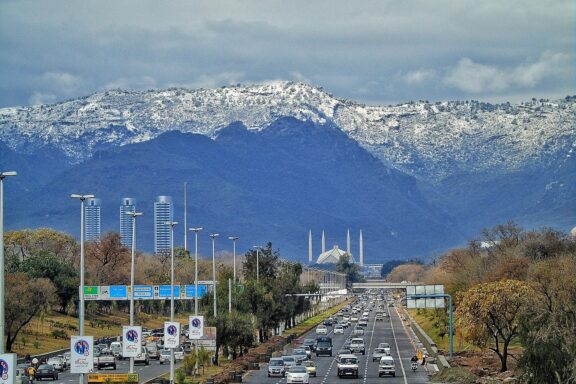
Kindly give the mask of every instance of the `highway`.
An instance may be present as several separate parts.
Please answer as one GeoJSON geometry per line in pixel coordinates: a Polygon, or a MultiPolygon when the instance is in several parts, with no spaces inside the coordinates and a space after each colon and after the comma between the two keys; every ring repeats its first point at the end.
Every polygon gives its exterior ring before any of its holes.
{"type": "MultiPolygon", "coordinates": [[[[421,365],[415,373],[411,369],[411,358],[415,353],[415,347],[395,307],[387,307],[389,316],[384,318],[384,321],[374,321],[375,310],[370,312],[368,327],[366,327],[364,336],[366,351],[365,356],[359,355],[359,378],[345,378],[339,379],[337,375],[337,366],[335,356],[342,347],[345,341],[351,334],[354,324],[347,328],[343,334],[334,335],[331,326],[329,335],[333,340],[333,357],[322,356],[318,357],[312,355],[317,367],[317,377],[310,377],[310,383],[329,384],[338,382],[347,383],[360,383],[364,384],[379,383],[428,383],[428,375],[421,365]],[[391,355],[396,363],[396,377],[385,376],[378,377],[378,362],[372,362],[371,354],[380,342],[388,342],[391,347],[391,355]]],[[[274,384],[286,383],[286,379],[277,377],[267,378],[267,364],[262,364],[260,370],[251,372],[245,377],[243,382],[257,384],[265,383],[274,384]]],[[[299,339],[310,338],[316,338],[315,329],[299,339]]]]}

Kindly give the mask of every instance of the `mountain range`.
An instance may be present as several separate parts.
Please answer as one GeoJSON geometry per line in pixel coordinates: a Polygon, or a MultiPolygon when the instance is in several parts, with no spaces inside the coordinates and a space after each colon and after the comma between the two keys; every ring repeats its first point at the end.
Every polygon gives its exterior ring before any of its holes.
{"type": "MultiPolygon", "coordinates": [[[[326,230],[328,247],[337,244],[344,249],[347,228],[352,229],[353,254],[357,255],[357,232],[363,229],[366,263],[376,263],[393,258],[433,256],[474,236],[482,229],[512,219],[529,228],[548,226],[567,231],[576,224],[576,163],[573,152],[576,146],[576,97],[555,100],[533,99],[521,104],[491,104],[474,101],[435,102],[413,101],[393,106],[368,106],[336,98],[317,86],[288,82],[274,82],[265,84],[192,90],[180,89],[140,92],[113,90],[57,104],[0,109],[0,169],[19,171],[19,176],[5,183],[7,229],[48,226],[75,234],[79,232],[78,204],[67,196],[71,193],[93,193],[102,199],[102,229],[118,231],[120,198],[136,197],[138,209],[146,213],[138,227],[138,248],[152,250],[152,206],[157,195],[173,195],[177,222],[183,219],[183,183],[188,182],[188,224],[226,235],[239,235],[239,250],[246,250],[255,244],[272,241],[288,259],[306,260],[308,229],[313,230],[315,256],[320,252],[320,230],[326,230]]],[[[183,244],[183,229],[177,227],[176,244],[183,244]]],[[[201,242],[201,252],[210,253],[208,240],[201,242]]],[[[230,250],[229,241],[219,240],[221,249],[230,250]]]]}

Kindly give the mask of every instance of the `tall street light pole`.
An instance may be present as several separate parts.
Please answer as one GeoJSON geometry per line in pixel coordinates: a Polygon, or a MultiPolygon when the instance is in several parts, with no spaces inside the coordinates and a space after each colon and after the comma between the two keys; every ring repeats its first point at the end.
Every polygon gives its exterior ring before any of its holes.
{"type": "Polygon", "coordinates": [[[236,270],[236,240],[238,240],[240,238],[236,236],[230,236],[229,239],[232,240],[233,244],[233,281],[235,285],[236,283],[236,275],[237,277],[236,270]]]}
{"type": "MultiPolygon", "coordinates": [[[[178,224],[177,222],[173,221],[168,221],[164,224],[171,226],[171,289],[170,312],[170,321],[173,322],[174,320],[174,226],[178,224]]],[[[171,351],[170,356],[171,354],[170,363],[170,384],[174,384],[174,347],[169,350],[171,351]]]]}
{"type": "Polygon", "coordinates": [[[212,240],[212,258],[213,263],[212,267],[213,271],[212,277],[213,275],[213,306],[214,318],[218,317],[217,316],[217,309],[216,282],[216,278],[215,257],[215,239],[220,235],[216,233],[211,233],[210,236],[212,240]]]}
{"type": "Polygon", "coordinates": [[[194,312],[197,317],[198,313],[198,232],[204,229],[202,227],[198,227],[196,228],[189,228],[189,230],[194,232],[195,234],[195,288],[195,312],[194,312]]]}
{"type": "MultiPolygon", "coordinates": [[[[79,335],[84,337],[84,273],[85,275],[84,268],[84,201],[95,197],[95,195],[89,194],[84,195],[78,194],[71,194],[70,197],[79,199],[81,203],[81,222],[80,245],[80,278],[79,301],[79,335]]],[[[83,384],[84,380],[85,374],[80,374],[79,379],[79,383],[83,384]]]]}
{"type": "MultiPolygon", "coordinates": [[[[131,262],[131,266],[130,301],[130,326],[134,326],[134,286],[135,264],[136,236],[136,218],[144,214],[141,212],[126,212],[125,214],[132,217],[132,227],[131,262]]],[[[134,373],[134,357],[130,357],[130,368],[129,373],[134,373]]]]}
{"type": "Polygon", "coordinates": [[[260,250],[261,246],[256,245],[252,247],[255,248],[256,248],[256,272],[257,282],[259,282],[259,248],[260,250]]]}
{"type": "Polygon", "coordinates": [[[4,263],[5,265],[4,256],[4,234],[3,221],[4,217],[3,198],[3,182],[5,177],[16,176],[18,172],[12,171],[8,171],[4,172],[0,172],[0,354],[4,354],[5,350],[4,336],[5,334],[5,270],[4,263]]]}

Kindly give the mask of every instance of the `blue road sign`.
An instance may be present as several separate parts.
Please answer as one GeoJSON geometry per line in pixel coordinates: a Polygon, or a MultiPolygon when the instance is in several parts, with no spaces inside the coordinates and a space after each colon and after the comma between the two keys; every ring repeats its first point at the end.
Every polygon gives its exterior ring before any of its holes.
{"type": "Polygon", "coordinates": [[[111,300],[117,299],[127,299],[127,286],[110,286],[110,291],[109,296],[111,300]]]}
{"type": "Polygon", "coordinates": [[[134,299],[153,299],[153,286],[143,285],[135,285],[133,295],[134,299]]]}
{"type": "MultiPolygon", "coordinates": [[[[186,285],[185,288],[185,292],[186,298],[196,298],[195,285],[186,285]]],[[[199,285],[198,287],[198,291],[199,297],[201,297],[205,294],[206,290],[206,286],[204,285],[199,285]]]]}
{"type": "MultiPolygon", "coordinates": [[[[160,285],[159,287],[158,294],[157,298],[162,299],[170,299],[171,297],[171,285],[160,285]]],[[[175,285],[174,288],[174,298],[180,298],[180,286],[175,285]]]]}

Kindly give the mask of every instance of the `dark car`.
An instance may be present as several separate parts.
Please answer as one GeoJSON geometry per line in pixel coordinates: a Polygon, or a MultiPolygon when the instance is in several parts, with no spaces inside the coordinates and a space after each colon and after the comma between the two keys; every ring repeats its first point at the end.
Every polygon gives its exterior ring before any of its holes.
{"type": "Polygon", "coordinates": [[[43,364],[38,367],[38,368],[35,375],[36,380],[41,380],[45,378],[48,378],[52,380],[58,380],[58,372],[54,367],[53,365],[47,364],[43,364]]]}

